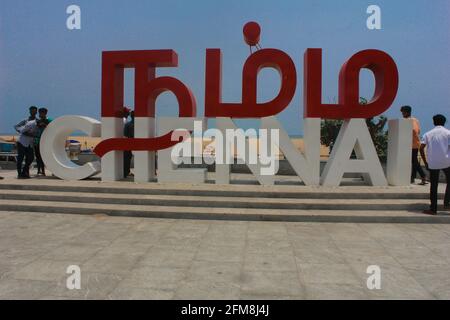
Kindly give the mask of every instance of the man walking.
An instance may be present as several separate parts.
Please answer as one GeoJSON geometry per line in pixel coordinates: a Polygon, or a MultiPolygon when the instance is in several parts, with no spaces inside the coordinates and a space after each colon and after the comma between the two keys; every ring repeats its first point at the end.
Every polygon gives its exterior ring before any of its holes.
{"type": "Polygon", "coordinates": [[[410,119],[412,123],[413,130],[412,137],[413,135],[412,148],[412,165],[411,180],[411,184],[415,184],[414,183],[418,172],[422,180],[420,185],[426,185],[427,183],[426,179],[426,175],[420,164],[418,160],[418,156],[420,145],[421,145],[420,140],[420,125],[419,121],[415,118],[411,116],[412,112],[412,108],[409,106],[404,106],[400,109],[402,114],[405,119],[410,119]]]}
{"type": "Polygon", "coordinates": [[[433,117],[435,128],[428,132],[424,135],[420,149],[421,155],[430,173],[430,180],[431,184],[430,191],[430,197],[431,205],[429,210],[425,210],[424,213],[433,215],[437,214],[439,175],[441,170],[445,173],[446,179],[446,188],[444,200],[444,209],[450,209],[450,130],[445,129],[446,118],[440,114],[433,117]],[[426,156],[425,153],[425,147],[426,149],[426,156]]]}

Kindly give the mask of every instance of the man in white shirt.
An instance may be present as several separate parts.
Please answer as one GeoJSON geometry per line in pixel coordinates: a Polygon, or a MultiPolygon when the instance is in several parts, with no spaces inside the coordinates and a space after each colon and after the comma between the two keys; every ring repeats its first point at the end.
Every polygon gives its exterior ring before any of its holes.
{"type": "Polygon", "coordinates": [[[444,116],[439,114],[433,117],[435,128],[428,132],[423,137],[420,152],[426,166],[430,173],[430,180],[431,184],[430,191],[430,199],[431,203],[430,210],[425,210],[424,213],[433,215],[437,214],[438,191],[439,175],[441,170],[445,173],[447,185],[444,200],[444,209],[446,210],[450,209],[450,131],[444,127],[446,120],[444,116]]]}
{"type": "Polygon", "coordinates": [[[26,179],[30,178],[29,169],[34,159],[34,153],[33,149],[34,145],[34,140],[37,134],[37,125],[36,120],[31,120],[26,123],[23,127],[19,127],[15,129],[20,133],[17,143],[18,156],[17,157],[17,165],[18,179],[26,179]],[[22,166],[24,158],[25,160],[25,164],[26,165],[22,166]]]}

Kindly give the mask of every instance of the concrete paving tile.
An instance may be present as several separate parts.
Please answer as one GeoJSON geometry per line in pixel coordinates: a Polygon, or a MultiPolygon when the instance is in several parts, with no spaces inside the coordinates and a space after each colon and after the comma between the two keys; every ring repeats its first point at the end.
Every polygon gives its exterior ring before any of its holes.
{"type": "Polygon", "coordinates": [[[69,245],[84,245],[103,246],[101,247],[107,246],[114,240],[118,237],[114,236],[106,236],[102,234],[94,234],[87,231],[85,231],[80,234],[67,240],[66,243],[69,245]]]}
{"type": "Polygon", "coordinates": [[[234,238],[238,238],[242,237],[246,239],[248,227],[249,222],[231,221],[222,221],[224,222],[212,221],[206,234],[206,235],[215,236],[228,236],[234,238]]]}
{"type": "Polygon", "coordinates": [[[6,278],[9,278],[11,274],[15,271],[15,268],[9,265],[4,265],[0,263],[0,281],[6,278]]]}
{"type": "Polygon", "coordinates": [[[152,289],[169,290],[175,290],[181,281],[184,280],[188,271],[186,268],[172,268],[164,267],[144,266],[140,266],[135,268],[130,271],[125,279],[121,282],[121,286],[129,287],[148,288],[152,289]]]}
{"type": "Polygon", "coordinates": [[[155,243],[155,245],[168,246],[175,246],[180,245],[190,247],[199,247],[203,242],[202,238],[187,238],[171,237],[167,237],[165,234],[164,236],[158,239],[155,243]]]}
{"type": "Polygon", "coordinates": [[[304,300],[306,295],[302,294],[297,296],[290,296],[276,295],[256,294],[241,294],[239,298],[241,300],[304,300]]]}
{"type": "Polygon", "coordinates": [[[334,243],[329,243],[325,244],[310,244],[294,248],[294,255],[297,259],[297,263],[314,264],[340,264],[345,263],[345,259],[340,250],[336,247],[334,243]]]}
{"type": "Polygon", "coordinates": [[[56,282],[46,281],[28,280],[6,279],[0,281],[0,300],[30,300],[39,299],[39,297],[46,295],[50,287],[54,286],[56,282]]]}
{"type": "Polygon", "coordinates": [[[323,225],[327,231],[327,232],[332,239],[336,241],[353,241],[356,239],[365,240],[369,240],[371,239],[370,235],[357,224],[350,224],[344,223],[332,224],[328,223],[323,225]]]}
{"type": "MultiPolygon", "coordinates": [[[[0,252],[4,252],[9,250],[12,248],[20,248],[31,247],[35,247],[32,238],[28,237],[19,237],[13,233],[9,234],[3,233],[0,236],[0,252]]],[[[45,249],[40,248],[42,249],[39,251],[44,251],[45,249]]]]}
{"type": "Polygon", "coordinates": [[[305,284],[306,298],[312,300],[366,300],[370,298],[367,292],[368,289],[363,287],[361,284],[338,284],[334,283],[318,284],[317,283],[313,285],[311,284],[305,284]]]}
{"type": "Polygon", "coordinates": [[[82,271],[107,274],[111,273],[116,274],[125,274],[129,272],[135,266],[138,261],[142,256],[141,255],[125,253],[109,254],[103,253],[105,254],[96,254],[81,265],[82,271]]]}
{"type": "Polygon", "coordinates": [[[426,245],[432,252],[438,255],[444,259],[449,263],[450,263],[450,243],[441,243],[439,244],[432,244],[434,245],[426,244],[426,245]]]}
{"type": "Polygon", "coordinates": [[[398,241],[407,241],[412,239],[408,234],[397,225],[393,224],[358,224],[359,227],[370,235],[374,240],[378,240],[391,241],[395,242],[398,241]]]}
{"type": "Polygon", "coordinates": [[[356,242],[352,245],[351,243],[336,242],[336,244],[343,257],[344,257],[346,262],[353,263],[358,263],[370,265],[379,265],[384,264],[395,265],[400,266],[397,260],[387,252],[385,248],[379,245],[375,242],[356,242]]]}
{"type": "Polygon", "coordinates": [[[234,234],[227,233],[216,234],[212,235],[214,234],[207,233],[202,239],[202,243],[201,247],[212,246],[225,246],[240,247],[244,247],[246,243],[246,239],[245,236],[237,236],[234,234]]]}
{"type": "Polygon", "coordinates": [[[240,290],[239,286],[235,283],[212,281],[197,280],[195,281],[182,281],[176,290],[173,298],[179,300],[235,300],[239,298],[240,290]]]}
{"type": "Polygon", "coordinates": [[[291,242],[287,240],[277,240],[271,239],[267,240],[261,239],[249,239],[246,244],[246,252],[249,253],[271,254],[272,253],[280,253],[280,252],[292,254],[293,252],[293,248],[291,242]]]}
{"type": "Polygon", "coordinates": [[[57,281],[66,275],[67,268],[72,265],[77,265],[80,263],[78,261],[70,260],[65,261],[61,260],[38,259],[15,271],[12,275],[13,279],[30,280],[53,281],[57,281]]]}
{"type": "Polygon", "coordinates": [[[361,279],[357,277],[357,276],[349,264],[306,264],[297,262],[301,281],[306,284],[350,284],[357,285],[361,283],[361,279]]]}
{"type": "Polygon", "coordinates": [[[123,276],[115,274],[105,274],[84,272],[81,269],[81,282],[80,289],[75,289],[71,290],[67,288],[67,277],[61,278],[57,285],[49,288],[48,294],[51,296],[64,297],[73,299],[98,300],[106,299],[110,293],[114,290],[123,279],[123,276]]]}
{"type": "Polygon", "coordinates": [[[445,243],[449,243],[450,241],[450,235],[437,229],[427,229],[429,230],[417,231],[406,231],[407,234],[412,238],[426,245],[435,245],[445,243]]]}
{"type": "Polygon", "coordinates": [[[284,253],[276,253],[264,255],[262,254],[249,253],[245,255],[244,265],[243,267],[245,271],[262,271],[285,272],[297,272],[297,267],[295,259],[292,253],[288,254],[284,253]]]}
{"type": "Polygon", "coordinates": [[[101,224],[97,224],[83,232],[77,236],[73,238],[69,241],[73,243],[84,244],[90,244],[95,245],[104,246],[108,244],[122,235],[126,233],[129,226],[116,225],[112,224],[103,224],[99,223],[101,224]]]}
{"type": "Polygon", "coordinates": [[[51,301],[68,300],[84,300],[80,298],[60,297],[53,296],[47,295],[45,295],[40,297],[39,296],[38,300],[51,301]]]}
{"type": "Polygon", "coordinates": [[[128,231],[124,233],[112,241],[113,244],[122,244],[131,246],[136,245],[141,245],[145,244],[150,246],[156,242],[160,239],[162,235],[157,233],[155,233],[148,231],[132,231],[128,230],[128,231]]]}
{"type": "Polygon", "coordinates": [[[208,232],[210,226],[210,222],[200,221],[194,221],[188,222],[181,222],[177,221],[171,226],[167,234],[170,236],[195,237],[193,238],[201,237],[208,232]]]}
{"type": "Polygon", "coordinates": [[[244,257],[244,247],[217,246],[205,246],[198,250],[194,260],[218,262],[239,262],[243,261],[244,257]]]}
{"type": "Polygon", "coordinates": [[[281,223],[277,222],[276,223],[258,222],[250,222],[248,228],[247,235],[248,239],[266,239],[283,240],[287,240],[288,235],[285,223],[281,223]]]}
{"type": "Polygon", "coordinates": [[[75,261],[80,264],[87,260],[101,250],[103,247],[98,246],[84,245],[80,245],[74,244],[72,245],[66,245],[60,246],[52,250],[48,253],[42,256],[42,259],[56,260],[69,261],[75,261]]]}
{"type": "Polygon", "coordinates": [[[173,267],[189,267],[192,263],[197,251],[195,248],[185,248],[166,246],[154,246],[148,250],[139,262],[139,266],[143,265],[150,266],[162,266],[173,267]]]}
{"type": "Polygon", "coordinates": [[[43,248],[39,248],[32,246],[14,246],[0,252],[0,260],[4,266],[5,265],[17,268],[25,265],[33,261],[38,259],[48,252],[48,249],[43,248]]]}
{"type": "Polygon", "coordinates": [[[155,221],[155,219],[137,219],[139,223],[132,226],[131,225],[130,231],[141,231],[157,233],[161,233],[165,232],[175,223],[175,219],[170,219],[159,221],[155,221]]]}
{"type": "Polygon", "coordinates": [[[389,248],[391,247],[386,247],[386,251],[400,263],[403,265],[419,264],[438,265],[443,264],[447,264],[448,262],[446,258],[442,257],[435,253],[430,249],[422,245],[423,246],[401,248],[397,247],[389,248]]]}
{"type": "Polygon", "coordinates": [[[173,298],[175,292],[171,290],[153,289],[143,288],[127,287],[120,285],[111,292],[111,293],[107,295],[107,300],[169,300],[173,298]]]}
{"type": "Polygon", "coordinates": [[[193,261],[188,271],[186,278],[187,281],[201,281],[222,282],[226,282],[230,283],[239,284],[242,266],[242,264],[237,262],[220,262],[198,261],[193,261]]]}
{"type": "Polygon", "coordinates": [[[289,237],[292,238],[305,239],[312,242],[319,241],[327,240],[331,239],[327,232],[326,228],[322,224],[314,223],[315,224],[307,223],[287,223],[286,226],[289,237]]]}
{"type": "Polygon", "coordinates": [[[297,272],[279,272],[257,271],[243,271],[241,278],[241,296],[256,295],[283,296],[304,296],[304,288],[300,282],[297,272]]]}
{"type": "Polygon", "coordinates": [[[140,255],[144,255],[149,249],[153,245],[150,243],[132,243],[117,241],[113,241],[107,246],[101,248],[97,253],[101,255],[112,255],[119,254],[140,255]]]}
{"type": "Polygon", "coordinates": [[[414,279],[427,290],[435,297],[439,299],[443,299],[447,300],[450,299],[450,279],[448,275],[450,274],[450,264],[444,265],[422,265],[406,265],[405,268],[414,279]]]}

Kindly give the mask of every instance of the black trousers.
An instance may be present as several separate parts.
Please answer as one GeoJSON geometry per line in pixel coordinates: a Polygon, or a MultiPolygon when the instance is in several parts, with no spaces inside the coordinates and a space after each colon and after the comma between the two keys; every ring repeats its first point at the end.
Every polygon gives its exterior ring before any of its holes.
{"type": "Polygon", "coordinates": [[[130,173],[131,163],[132,156],[132,152],[130,151],[124,151],[124,175],[125,179],[130,173]]]}
{"type": "Polygon", "coordinates": [[[425,179],[426,175],[423,169],[418,160],[418,155],[419,149],[412,149],[412,168],[411,179],[411,183],[413,183],[418,173],[422,179],[425,179]]]}
{"type": "Polygon", "coordinates": [[[45,171],[45,165],[42,159],[40,151],[40,144],[36,144],[34,147],[34,151],[36,159],[37,164],[38,172],[40,172],[44,173],[45,171]]]}
{"type": "MultiPolygon", "coordinates": [[[[439,175],[441,170],[438,170],[430,169],[430,198],[431,204],[430,208],[433,212],[437,212],[438,198],[438,193],[439,175]]],[[[446,169],[442,169],[442,171],[444,171],[446,178],[446,185],[447,183],[444,200],[444,205],[447,206],[450,204],[450,167],[446,169]]]]}
{"type": "Polygon", "coordinates": [[[20,142],[17,142],[17,148],[18,152],[17,161],[17,171],[19,176],[29,176],[29,170],[30,166],[34,160],[34,156],[33,147],[31,146],[27,147],[23,146],[20,142]],[[23,167],[22,165],[25,158],[25,164],[23,167]]]}

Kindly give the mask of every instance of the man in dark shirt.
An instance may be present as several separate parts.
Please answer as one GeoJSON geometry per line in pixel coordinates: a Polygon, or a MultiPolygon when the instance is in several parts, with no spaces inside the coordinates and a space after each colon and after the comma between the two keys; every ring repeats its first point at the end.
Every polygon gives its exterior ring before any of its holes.
{"type": "Polygon", "coordinates": [[[48,110],[45,108],[39,108],[38,112],[39,116],[39,118],[37,121],[38,130],[36,138],[35,137],[34,151],[36,159],[38,172],[39,173],[36,174],[45,176],[45,165],[42,159],[40,151],[40,143],[41,137],[45,129],[52,120],[52,119],[47,117],[48,110]]]}
{"type": "MultiPolygon", "coordinates": [[[[130,114],[131,120],[125,124],[124,129],[124,136],[127,138],[134,138],[134,111],[131,111],[130,114]]],[[[124,178],[128,177],[130,175],[130,171],[132,156],[132,152],[130,151],[124,151],[124,178]]]]}

